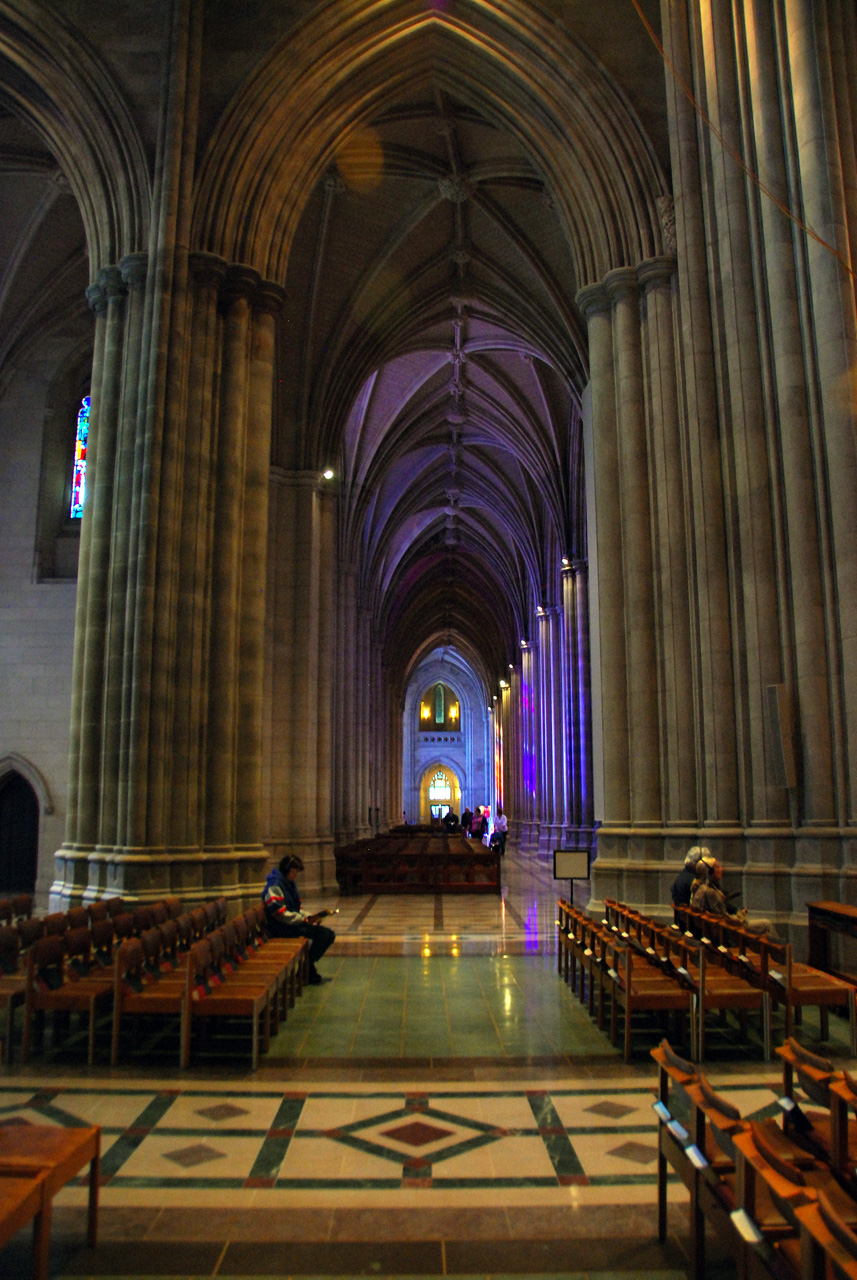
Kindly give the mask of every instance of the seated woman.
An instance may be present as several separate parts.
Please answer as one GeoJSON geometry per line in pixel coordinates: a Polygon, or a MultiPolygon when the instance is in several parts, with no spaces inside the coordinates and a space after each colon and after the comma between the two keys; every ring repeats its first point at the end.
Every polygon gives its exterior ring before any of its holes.
{"type": "Polygon", "coordinates": [[[696,866],[696,878],[693,883],[690,904],[693,909],[721,916],[731,916],[746,929],[757,934],[767,934],[773,937],[777,936],[770,920],[748,921],[746,907],[738,910],[729,903],[721,885],[723,872],[721,864],[707,849],[699,859],[696,866]]]}

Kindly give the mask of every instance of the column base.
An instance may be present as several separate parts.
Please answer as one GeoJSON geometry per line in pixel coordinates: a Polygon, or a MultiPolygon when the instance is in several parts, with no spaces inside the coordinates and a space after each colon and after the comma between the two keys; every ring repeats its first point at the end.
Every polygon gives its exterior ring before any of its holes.
{"type": "Polygon", "coordinates": [[[267,853],[267,868],[274,867],[286,854],[299,856],[304,864],[304,871],[300,873],[298,886],[302,897],[339,892],[335,873],[334,842],[333,836],[320,837],[299,837],[273,838],[265,841],[267,853]]]}
{"type": "Polygon", "coordinates": [[[260,897],[266,874],[267,853],[262,845],[255,846],[204,849],[84,848],[65,846],[55,853],[56,876],[50,891],[50,911],[64,910],[106,897],[121,896],[133,905],[144,905],[167,896],[178,896],[186,907],[218,897],[227,897],[231,915],[245,909],[260,897]]]}
{"type": "Polygon", "coordinates": [[[857,906],[857,828],[822,826],[796,828],[774,825],[745,828],[725,825],[675,828],[615,826],[604,824],[597,831],[597,853],[592,864],[590,914],[601,915],[605,898],[617,899],[656,917],[672,918],[670,887],[682,867],[687,850],[694,844],[706,845],[724,866],[723,886],[727,893],[737,892],[750,913],[772,919],[783,934],[806,925],[806,902],[829,899],[857,906]]]}

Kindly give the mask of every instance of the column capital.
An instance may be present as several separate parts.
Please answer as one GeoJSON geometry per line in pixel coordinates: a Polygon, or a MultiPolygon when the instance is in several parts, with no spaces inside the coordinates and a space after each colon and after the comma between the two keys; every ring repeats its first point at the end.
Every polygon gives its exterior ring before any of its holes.
{"type": "Polygon", "coordinates": [[[97,282],[94,282],[86,288],[85,294],[88,304],[97,317],[106,314],[107,306],[107,295],[101,284],[97,282]]]}
{"type": "Polygon", "coordinates": [[[575,299],[578,306],[587,319],[600,312],[608,311],[610,307],[610,300],[602,284],[591,284],[578,291],[575,299]]]}
{"type": "Polygon", "coordinates": [[[261,282],[260,274],[255,268],[244,264],[230,264],[228,268],[220,290],[221,299],[227,306],[240,299],[252,301],[254,295],[258,289],[261,282]]]}
{"type": "Polygon", "coordinates": [[[99,270],[96,280],[102,289],[108,302],[122,296],[126,293],[126,287],[120,269],[116,266],[109,266],[99,270]]]}
{"type": "Polygon", "coordinates": [[[188,265],[190,273],[195,281],[202,286],[211,286],[219,288],[226,275],[229,268],[227,261],[218,255],[211,253],[194,251],[188,254],[188,265]]]}
{"type": "Polygon", "coordinates": [[[664,284],[670,283],[677,266],[675,257],[662,255],[642,261],[635,270],[639,284],[645,288],[651,285],[664,284]]]}
{"type": "Polygon", "coordinates": [[[144,252],[127,254],[119,261],[119,268],[124,282],[128,290],[140,287],[145,284],[148,270],[148,254],[144,252]]]}
{"type": "Polygon", "coordinates": [[[636,295],[638,291],[637,270],[631,267],[620,267],[610,271],[604,279],[603,285],[611,302],[616,302],[632,294],[636,295]]]}
{"type": "Polygon", "coordinates": [[[283,287],[273,281],[263,280],[256,289],[252,301],[255,310],[274,316],[278,314],[284,304],[286,295],[283,287]]]}

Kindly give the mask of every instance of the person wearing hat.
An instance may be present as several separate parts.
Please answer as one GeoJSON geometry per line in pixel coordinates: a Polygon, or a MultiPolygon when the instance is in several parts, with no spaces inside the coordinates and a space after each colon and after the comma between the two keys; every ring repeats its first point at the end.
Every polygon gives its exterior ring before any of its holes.
{"type": "Polygon", "coordinates": [[[295,882],[298,873],[304,869],[303,861],[296,855],[285,855],[278,865],[269,872],[262,895],[265,908],[267,926],[272,936],[289,937],[306,937],[310,940],[309,957],[309,982],[316,986],[327,980],[318,973],[316,963],[335,940],[335,932],[318,922],[324,917],[333,913],[326,909],[309,916],[301,910],[301,901],[295,882]]]}
{"type": "Polygon", "coordinates": [[[707,851],[704,846],[697,846],[691,848],[686,855],[683,869],[679,873],[672,885],[671,890],[672,901],[674,906],[690,906],[692,886],[695,878],[695,869],[698,861],[707,851]]]}

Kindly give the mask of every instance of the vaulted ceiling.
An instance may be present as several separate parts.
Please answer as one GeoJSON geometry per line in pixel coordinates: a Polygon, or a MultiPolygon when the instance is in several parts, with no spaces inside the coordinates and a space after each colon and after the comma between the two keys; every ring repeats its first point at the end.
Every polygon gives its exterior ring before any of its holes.
{"type": "Polygon", "coordinates": [[[402,677],[415,656],[436,640],[457,645],[490,684],[505,672],[538,604],[557,602],[561,558],[584,553],[579,396],[586,379],[584,333],[573,300],[579,286],[551,195],[534,163],[510,129],[438,89],[398,103],[350,137],[306,207],[289,263],[275,460],[288,467],[335,468],[343,492],[341,542],[343,556],[359,567],[362,591],[385,638],[389,661],[402,677]]]}

